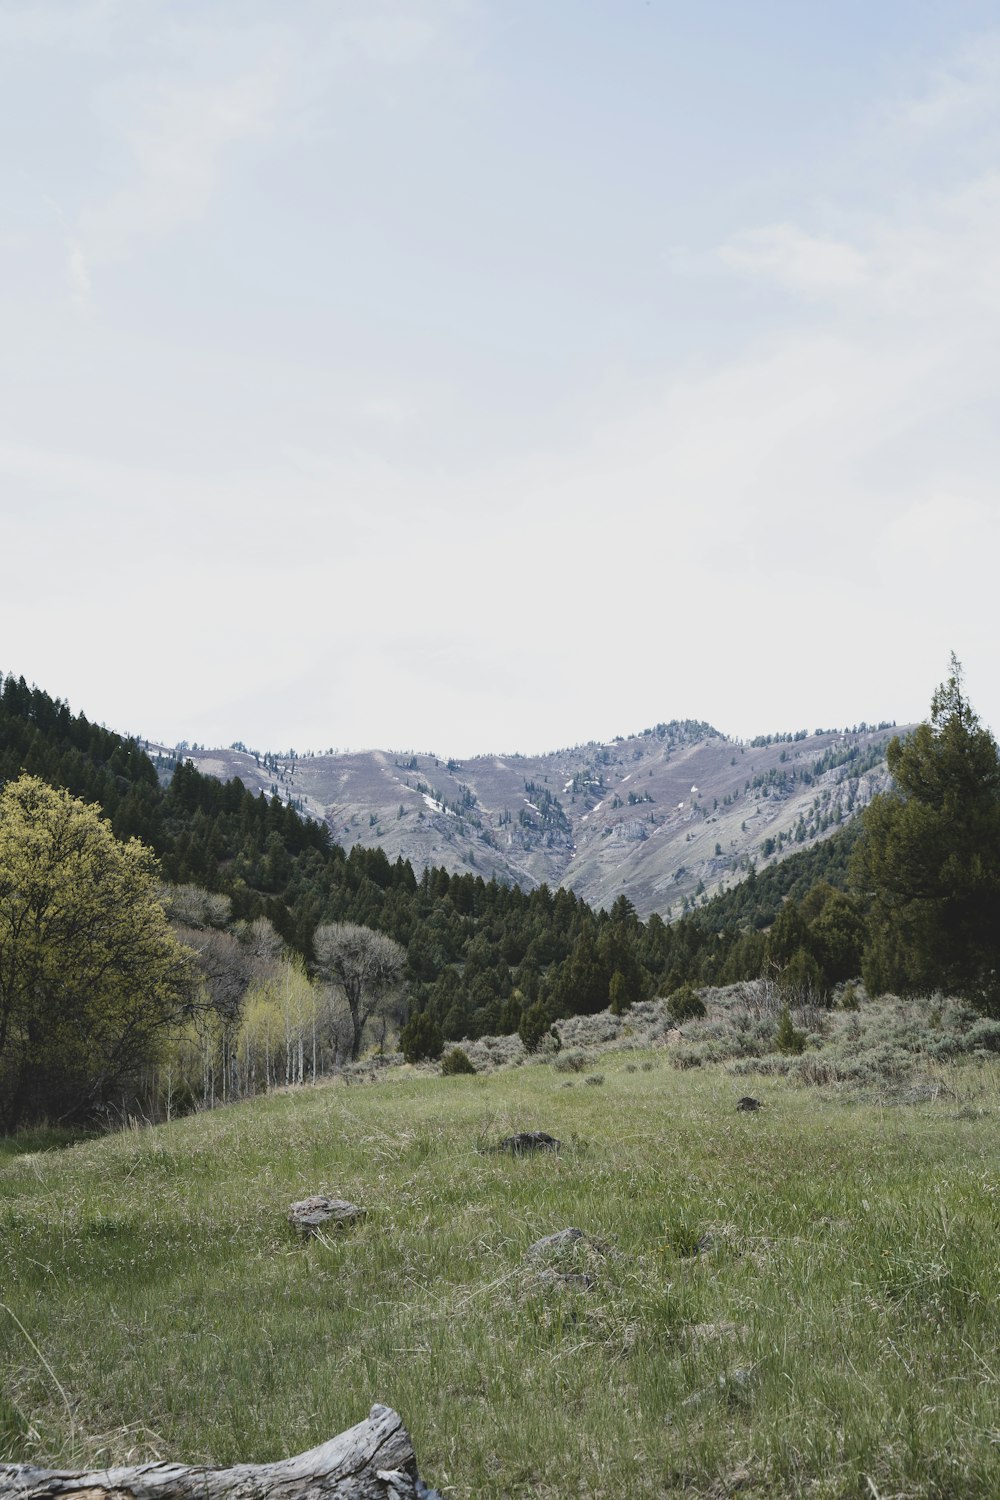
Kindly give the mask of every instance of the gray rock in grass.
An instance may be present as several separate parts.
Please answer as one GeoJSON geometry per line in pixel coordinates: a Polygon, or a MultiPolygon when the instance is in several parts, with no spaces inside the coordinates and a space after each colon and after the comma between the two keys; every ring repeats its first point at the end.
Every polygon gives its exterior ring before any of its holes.
{"type": "Polygon", "coordinates": [[[491,1149],[496,1152],[504,1152],[515,1155],[520,1155],[535,1151],[544,1150],[558,1152],[561,1142],[544,1131],[529,1131],[516,1133],[504,1139],[491,1149]]]}
{"type": "Polygon", "coordinates": [[[525,1254],[538,1256],[562,1250],[577,1241],[590,1239],[583,1230],[577,1227],[571,1226],[537,1240],[529,1248],[525,1254]]]}
{"type": "Polygon", "coordinates": [[[337,1230],[345,1228],[365,1217],[364,1209],[343,1199],[315,1195],[292,1204],[288,1212],[288,1219],[291,1225],[306,1236],[313,1236],[321,1230],[337,1230]]]}

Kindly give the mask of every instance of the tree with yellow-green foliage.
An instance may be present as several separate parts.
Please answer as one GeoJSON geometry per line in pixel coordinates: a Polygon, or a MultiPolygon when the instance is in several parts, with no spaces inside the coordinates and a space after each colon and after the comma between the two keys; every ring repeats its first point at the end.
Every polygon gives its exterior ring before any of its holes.
{"type": "Polygon", "coordinates": [[[154,1057],[163,1034],[191,1005],[196,988],[190,955],[173,934],[158,898],[154,857],[138,840],[118,841],[98,810],[34,777],[23,776],[0,790],[0,1128],[10,1130],[33,1119],[72,1120],[98,1115],[112,1105],[130,1104],[137,1075],[154,1057]]]}

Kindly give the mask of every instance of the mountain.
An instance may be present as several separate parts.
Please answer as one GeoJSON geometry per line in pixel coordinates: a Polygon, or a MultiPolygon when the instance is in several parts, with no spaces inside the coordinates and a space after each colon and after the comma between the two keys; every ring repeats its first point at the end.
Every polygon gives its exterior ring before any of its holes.
{"type": "Polygon", "coordinates": [[[169,910],[206,963],[209,991],[220,984],[220,1016],[232,1020],[229,976],[244,972],[238,954],[261,918],[314,969],[317,925],[348,921],[386,933],[406,949],[406,994],[411,1013],[426,1010],[448,1040],[491,1035],[562,1016],[590,1013],[650,995],[756,977],[764,964],[812,961],[826,986],[858,968],[864,911],[834,892],[845,887],[857,808],[884,779],[885,726],[829,734],[771,737],[744,746],[699,723],[661,725],[638,736],[537,757],[480,757],[465,766],[430,756],[258,756],[240,746],[226,753],[144,745],[92,723],[63,702],[11,675],[0,679],[0,786],[26,772],[99,806],[119,838],[138,837],[156,854],[169,910]],[[387,857],[388,830],[400,841],[416,833],[428,851],[441,850],[457,872],[429,863],[418,878],[408,857],[387,857]],[[723,882],[727,860],[731,889],[711,902],[693,885],[699,869],[723,882]],[[603,884],[598,911],[569,885],[588,879],[603,884]],[[648,909],[655,903],[680,919],[639,921],[631,893],[648,909]],[[356,836],[348,853],[337,839],[343,827],[356,836]],[[313,816],[302,817],[294,803],[308,799],[313,816]]]}
{"type": "Polygon", "coordinates": [[[625,894],[640,915],[677,916],[740,881],[753,863],[759,871],[841,827],[887,785],[885,747],[898,729],[888,724],[765,736],[747,743],[729,738],[705,722],[663,722],[638,734],[534,756],[480,756],[461,762],[428,754],[370,751],[345,754],[261,754],[238,744],[226,750],[146,745],[149,751],[171,760],[176,749],[202,773],[225,781],[237,777],[251,790],[268,792],[328,826],[337,844],[383,850],[389,860],[408,859],[416,869],[441,866],[453,873],[472,873],[531,889],[542,883],[568,887],[592,906],[608,908],[625,894]]]}

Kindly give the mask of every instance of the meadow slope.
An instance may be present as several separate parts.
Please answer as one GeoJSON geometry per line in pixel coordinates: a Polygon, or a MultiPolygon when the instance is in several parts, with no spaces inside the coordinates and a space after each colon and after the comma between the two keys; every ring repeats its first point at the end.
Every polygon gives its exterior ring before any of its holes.
{"type": "Polygon", "coordinates": [[[991,1059],[939,1066],[925,1102],[893,1109],[776,1078],[738,1079],[720,1067],[676,1069],[665,1049],[605,1054],[597,1084],[543,1062],[469,1078],[442,1079],[400,1068],[375,1087],[333,1083],[62,1147],[52,1136],[0,1143],[0,1456],[58,1465],[106,1463],[155,1455],[216,1463],[271,1459],[309,1447],[361,1419],[375,1399],[397,1407],[411,1431],[423,1475],[455,1500],[614,1495],[973,1497],[1000,1493],[1000,1422],[997,1417],[1000,1071],[991,1059]],[[300,1243],[284,1221],[289,1202],[315,1191],[348,1197],[368,1209],[364,1224],[343,1236],[300,1243]],[[518,1159],[476,1149],[514,1130],[535,1127],[561,1138],[560,1154],[518,1159]],[[525,1254],[536,1239],[573,1224],[594,1238],[546,1256],[525,1254]],[[754,1115],[734,1110],[747,1082],[767,1107],[754,1115]]]}

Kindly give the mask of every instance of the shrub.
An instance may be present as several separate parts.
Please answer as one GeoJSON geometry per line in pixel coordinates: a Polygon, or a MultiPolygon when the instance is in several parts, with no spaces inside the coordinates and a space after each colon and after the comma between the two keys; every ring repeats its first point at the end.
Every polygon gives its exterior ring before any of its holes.
{"type": "Polygon", "coordinates": [[[691,984],[687,983],[672,993],[667,1002],[668,1010],[673,1020],[678,1024],[690,1020],[704,1018],[707,1013],[704,1003],[697,992],[691,984]]]}
{"type": "Polygon", "coordinates": [[[610,1010],[612,1015],[620,1016],[629,1008],[632,1002],[632,996],[628,982],[624,974],[619,970],[615,970],[611,978],[609,989],[610,1010]]]}
{"type": "Polygon", "coordinates": [[[795,1028],[787,1004],[782,1011],[775,1034],[774,1041],[775,1049],[785,1055],[800,1055],[805,1049],[807,1038],[806,1033],[795,1028]]]}
{"type": "Polygon", "coordinates": [[[557,1036],[554,1029],[550,1029],[549,1018],[543,1003],[537,1002],[525,1010],[518,1027],[518,1034],[526,1051],[530,1053],[537,1052],[548,1035],[557,1036]]]}
{"type": "Polygon", "coordinates": [[[601,1086],[604,1082],[604,1075],[600,1074],[596,1074],[594,1075],[589,1075],[584,1079],[585,1084],[593,1086],[601,1086]]]}
{"type": "Polygon", "coordinates": [[[556,1070],[562,1072],[581,1072],[592,1060],[590,1054],[578,1048],[573,1048],[561,1052],[554,1060],[553,1065],[556,1070]]]}
{"type": "Polygon", "coordinates": [[[1000,1051],[1000,1022],[994,1019],[984,1018],[975,1023],[969,1030],[966,1035],[965,1041],[968,1048],[973,1050],[978,1049],[994,1052],[1000,1051]]]}
{"type": "Polygon", "coordinates": [[[701,1233],[698,1227],[682,1217],[673,1222],[664,1226],[662,1245],[662,1253],[680,1258],[693,1258],[709,1247],[709,1237],[701,1233]]]}
{"type": "Polygon", "coordinates": [[[443,1042],[441,1030],[427,1011],[416,1013],[403,1029],[400,1036],[400,1048],[407,1063],[414,1063],[425,1060],[435,1060],[441,1056],[443,1049],[443,1042]]]}
{"type": "Polygon", "coordinates": [[[475,1074],[476,1068],[464,1050],[456,1047],[450,1050],[443,1059],[441,1066],[442,1076],[451,1076],[475,1074]]]}
{"type": "Polygon", "coordinates": [[[778,987],[782,998],[789,1004],[827,1004],[828,993],[820,968],[814,957],[803,948],[799,946],[778,977],[778,987]]]}
{"type": "Polygon", "coordinates": [[[500,1034],[509,1035],[517,1032],[524,1012],[524,997],[520,989],[514,989],[501,1006],[498,1023],[500,1034]]]}
{"type": "Polygon", "coordinates": [[[848,982],[840,993],[839,1004],[840,1009],[847,1011],[856,1011],[860,1009],[860,1003],[858,987],[854,982],[848,982]]]}

